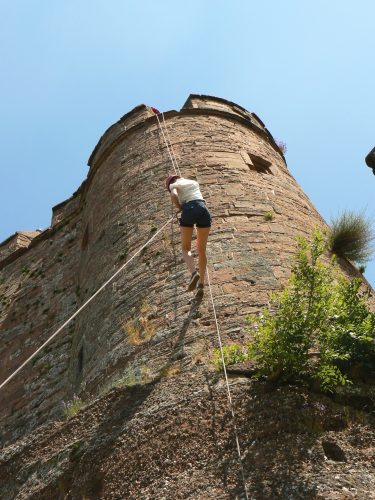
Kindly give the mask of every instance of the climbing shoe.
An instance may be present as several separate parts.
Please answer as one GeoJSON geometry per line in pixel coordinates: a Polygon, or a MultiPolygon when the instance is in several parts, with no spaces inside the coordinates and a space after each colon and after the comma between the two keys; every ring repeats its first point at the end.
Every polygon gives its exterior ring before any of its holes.
{"type": "Polygon", "coordinates": [[[198,281],[200,277],[198,272],[196,271],[194,271],[191,276],[190,282],[188,286],[188,291],[193,291],[196,287],[198,281]]]}
{"type": "Polygon", "coordinates": [[[204,286],[201,282],[199,285],[198,283],[197,290],[197,295],[203,295],[204,291],[204,286]]]}

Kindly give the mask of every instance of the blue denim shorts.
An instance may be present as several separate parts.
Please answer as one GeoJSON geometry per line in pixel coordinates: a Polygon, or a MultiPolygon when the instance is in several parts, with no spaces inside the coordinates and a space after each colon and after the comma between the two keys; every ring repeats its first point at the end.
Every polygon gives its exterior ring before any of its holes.
{"type": "Polygon", "coordinates": [[[182,205],[182,213],[181,217],[179,221],[180,226],[187,227],[193,227],[195,223],[199,228],[204,228],[211,227],[212,218],[209,211],[206,206],[205,202],[202,200],[194,200],[187,202],[182,205]]]}

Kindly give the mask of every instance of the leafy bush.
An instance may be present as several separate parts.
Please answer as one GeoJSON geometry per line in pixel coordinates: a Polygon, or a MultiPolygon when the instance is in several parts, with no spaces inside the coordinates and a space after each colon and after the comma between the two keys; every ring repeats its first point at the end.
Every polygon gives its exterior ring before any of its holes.
{"type": "Polygon", "coordinates": [[[272,297],[272,308],[265,308],[261,315],[248,317],[249,326],[255,340],[249,345],[249,356],[255,359],[259,367],[259,373],[283,381],[304,382],[316,379],[324,390],[333,391],[336,386],[349,383],[348,372],[352,365],[359,362],[371,362],[375,354],[375,314],[370,312],[365,300],[360,294],[361,281],[357,279],[350,281],[339,275],[332,259],[329,265],[322,264],[321,258],[326,248],[324,237],[319,231],[315,231],[310,246],[303,237],[298,239],[298,248],[292,273],[286,288],[272,297]],[[314,357],[310,356],[313,350],[318,354],[314,357]]]}
{"type": "MultiPolygon", "coordinates": [[[[244,348],[237,344],[232,344],[227,346],[223,346],[223,353],[225,365],[229,365],[239,363],[245,360],[247,356],[243,349],[244,348]]],[[[214,349],[213,354],[213,363],[217,371],[223,370],[222,356],[221,355],[220,349],[214,349]]]]}
{"type": "Polygon", "coordinates": [[[345,211],[331,221],[331,226],[328,237],[328,242],[330,250],[338,256],[347,258],[358,263],[364,263],[368,261],[374,251],[371,245],[374,239],[374,234],[371,221],[362,213],[357,214],[349,211],[345,211]]]}

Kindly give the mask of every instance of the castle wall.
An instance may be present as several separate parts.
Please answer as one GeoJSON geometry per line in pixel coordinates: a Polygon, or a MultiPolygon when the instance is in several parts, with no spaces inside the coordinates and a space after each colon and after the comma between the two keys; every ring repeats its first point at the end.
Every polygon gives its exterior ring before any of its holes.
{"type": "MultiPolygon", "coordinates": [[[[164,187],[164,179],[172,169],[155,117],[149,107],[140,106],[126,115],[103,135],[89,160],[90,168],[88,179],[77,196],[55,208],[52,228],[43,239],[1,270],[0,296],[5,298],[0,314],[2,359],[7,360],[0,368],[1,381],[5,378],[28,356],[72,313],[82,304],[172,216],[171,203],[164,187]]],[[[309,235],[314,225],[325,223],[289,172],[279,149],[259,119],[242,108],[221,99],[191,96],[181,111],[165,113],[165,118],[183,176],[197,178],[214,219],[208,246],[209,269],[218,317],[224,341],[241,341],[244,336],[244,317],[267,304],[270,292],[279,288],[290,273],[290,258],[296,247],[295,235],[309,235]],[[272,220],[266,220],[265,213],[272,213],[272,220]]],[[[89,304],[69,327],[7,386],[0,415],[5,439],[13,439],[37,425],[62,416],[62,403],[76,394],[84,398],[98,394],[113,378],[121,375],[140,381],[162,376],[170,369],[185,374],[209,357],[211,347],[216,346],[214,321],[207,292],[200,303],[186,290],[188,273],[180,255],[179,228],[174,220],[118,277],[89,304]]]]}
{"type": "Polygon", "coordinates": [[[4,241],[0,245],[0,263],[12,254],[18,250],[27,248],[35,237],[39,235],[41,231],[37,230],[35,231],[18,231],[14,234],[9,237],[4,241]]]}
{"type": "MultiPolygon", "coordinates": [[[[72,219],[69,223],[58,229],[39,241],[25,252],[0,270],[0,354],[2,361],[0,368],[0,380],[7,378],[26,358],[32,354],[77,307],[75,276],[77,265],[76,235],[79,221],[72,219]]],[[[70,348],[74,328],[72,324],[52,344],[48,346],[7,385],[2,389],[0,410],[1,434],[1,441],[13,440],[26,433],[31,429],[51,419],[62,415],[62,400],[67,396],[66,375],[69,364],[70,348]]]]}
{"type": "Polygon", "coordinates": [[[53,227],[59,224],[63,221],[71,217],[75,212],[80,210],[80,206],[81,198],[80,192],[82,188],[82,186],[72,197],[57,205],[52,209],[52,215],[51,226],[53,227]]]}

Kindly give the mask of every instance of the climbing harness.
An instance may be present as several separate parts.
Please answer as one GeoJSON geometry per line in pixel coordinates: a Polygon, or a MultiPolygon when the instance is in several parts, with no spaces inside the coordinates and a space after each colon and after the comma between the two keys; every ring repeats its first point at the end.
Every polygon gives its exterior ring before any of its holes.
{"type": "MultiPolygon", "coordinates": [[[[139,250],[135,252],[131,258],[127,261],[72,315],[30,356],[5,380],[0,385],[0,390],[13,379],[18,372],[25,366],[47,345],[107,286],[144,248],[150,244],[153,239],[173,220],[172,216],[139,250]]],[[[235,415],[225,361],[223,350],[221,337],[212,290],[208,268],[207,266],[206,271],[210,295],[216,327],[224,374],[230,411],[232,418],[236,444],[246,500],[249,500],[240,446],[239,441],[235,415]]],[[[161,113],[164,127],[166,132],[164,133],[156,108],[152,108],[155,113],[160,130],[166,145],[167,151],[176,175],[182,176],[178,164],[172,145],[163,113],[161,113]]]]}

